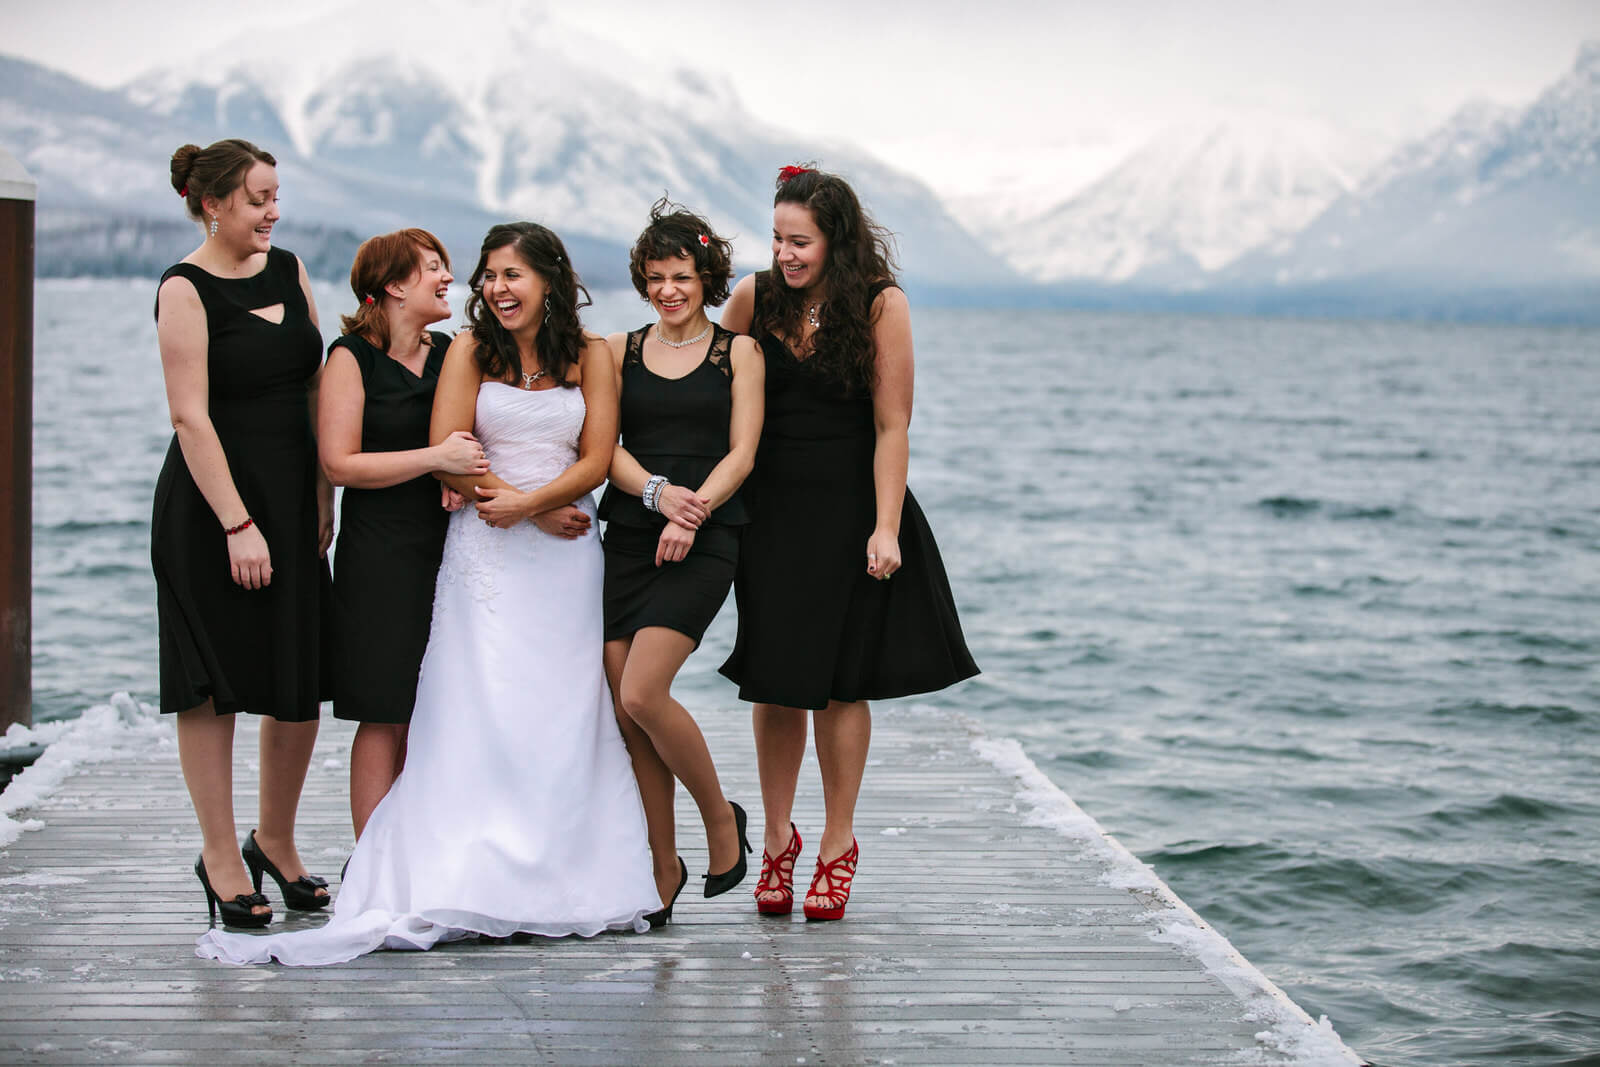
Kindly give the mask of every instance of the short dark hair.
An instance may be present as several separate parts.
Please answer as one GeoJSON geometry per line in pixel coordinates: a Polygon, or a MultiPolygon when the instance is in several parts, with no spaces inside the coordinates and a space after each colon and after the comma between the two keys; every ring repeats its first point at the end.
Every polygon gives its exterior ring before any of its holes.
{"type": "Polygon", "coordinates": [[[702,283],[704,306],[719,307],[728,299],[733,276],[731,244],[718,236],[705,219],[663,196],[651,206],[649,222],[634,244],[630,254],[630,276],[639,295],[647,298],[646,262],[685,256],[691,258],[702,283]]]}

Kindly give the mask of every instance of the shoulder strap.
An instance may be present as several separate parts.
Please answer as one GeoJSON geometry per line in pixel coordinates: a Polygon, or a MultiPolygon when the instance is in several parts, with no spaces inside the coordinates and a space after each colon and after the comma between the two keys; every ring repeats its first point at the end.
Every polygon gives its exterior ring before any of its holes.
{"type": "Polygon", "coordinates": [[[718,324],[713,324],[713,334],[706,361],[719,370],[726,376],[731,377],[731,349],[735,334],[718,324]]]}
{"type": "Polygon", "coordinates": [[[153,309],[154,317],[159,321],[159,289],[170,278],[175,276],[187,279],[194,286],[208,317],[212,314],[211,289],[208,283],[210,274],[192,264],[180,262],[171,266],[164,271],[158,283],[158,290],[153,309]]]}
{"type": "Polygon", "coordinates": [[[635,363],[642,363],[642,345],[651,326],[646,325],[630,332],[627,336],[624,359],[624,366],[635,363]]]}
{"type": "Polygon", "coordinates": [[[356,334],[347,334],[341,336],[328,346],[329,355],[335,347],[341,347],[350,352],[358,366],[364,383],[369,377],[373,368],[375,355],[381,355],[376,348],[364,338],[356,334]]]}

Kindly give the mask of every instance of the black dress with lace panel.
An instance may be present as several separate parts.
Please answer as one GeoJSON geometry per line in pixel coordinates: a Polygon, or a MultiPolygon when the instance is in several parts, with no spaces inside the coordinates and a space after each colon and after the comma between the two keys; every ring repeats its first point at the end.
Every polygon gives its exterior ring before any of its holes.
{"type": "Polygon", "coordinates": [[[174,434],[157,482],[153,509],[151,554],[157,589],[161,711],[178,713],[211,700],[218,715],[246,710],[289,722],[315,719],[327,689],[330,582],[328,564],[318,553],[317,460],[306,391],[321,362],[322,341],[299,281],[299,264],[294,254],[274,247],[259,274],[235,279],[217,277],[190,263],[175,264],[160,279],[181,275],[194,285],[206,314],[209,416],[223,448],[234,485],[270,550],[271,583],[250,591],[232,581],[227,535],[193,479],[174,434]],[[281,306],[281,322],[268,317],[281,306]]]}
{"type": "MultiPolygon", "coordinates": [[[[699,641],[726,598],[738,559],[741,531],[747,520],[742,494],[737,491],[703,523],[685,560],[655,564],[658,541],[667,519],[643,506],[641,499],[607,485],[598,513],[606,521],[604,600],[606,641],[627,637],[648,626],[666,627],[699,641]]],[[[697,489],[729,451],[732,404],[731,332],[715,326],[705,358],[684,376],[668,379],[650,370],[643,360],[643,343],[651,326],[628,334],[622,369],[620,416],[622,444],[649,473],[665,475],[673,485],[697,489]]]]}
{"type": "MultiPolygon", "coordinates": [[[[873,464],[876,436],[872,396],[851,394],[816,370],[813,361],[798,359],[781,339],[769,333],[758,340],[765,359],[765,420],[755,467],[744,486],[752,518],[744,537],[735,585],[739,622],[735,647],[720,671],[739,685],[740,699],[807,709],[824,708],[828,702],[882,699],[935,691],[979,673],[964,641],[954,599],[932,531],[909,487],[904,496],[899,534],[902,566],[887,582],[866,574],[866,544],[877,522],[873,464]]],[[[772,283],[768,271],[756,274],[755,300],[759,306],[772,283]]]]}

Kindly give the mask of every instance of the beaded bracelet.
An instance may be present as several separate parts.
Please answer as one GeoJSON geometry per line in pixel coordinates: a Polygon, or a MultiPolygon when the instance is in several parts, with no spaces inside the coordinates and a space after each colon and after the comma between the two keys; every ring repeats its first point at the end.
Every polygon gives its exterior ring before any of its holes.
{"type": "Polygon", "coordinates": [[[659,513],[660,509],[659,502],[660,494],[669,483],[668,477],[661,475],[653,475],[647,480],[641,498],[643,504],[648,510],[659,513]]]}
{"type": "Polygon", "coordinates": [[[253,518],[248,516],[240,523],[230,528],[225,528],[225,535],[232,536],[241,532],[247,529],[253,525],[253,518]]]}

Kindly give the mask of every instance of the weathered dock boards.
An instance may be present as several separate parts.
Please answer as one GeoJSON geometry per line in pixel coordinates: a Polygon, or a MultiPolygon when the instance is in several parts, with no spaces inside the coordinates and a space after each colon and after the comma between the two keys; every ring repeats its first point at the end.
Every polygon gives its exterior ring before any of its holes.
{"type": "MultiPolygon", "coordinates": [[[[191,870],[198,837],[171,745],[80,770],[36,813],[46,824],[0,854],[0,1063],[253,1063],[328,1062],[913,1064],[1358,1062],[1247,964],[1184,951],[1180,938],[1153,938],[1166,924],[1200,923],[1162,889],[1120,889],[1105,844],[1028,823],[1017,780],[975,754],[971,726],[941,714],[880,710],[857,827],[863,859],[846,920],[830,924],[757,917],[746,886],[710,902],[694,895],[705,857],[690,801],[680,795],[681,845],[694,875],[669,927],[647,934],[509,944],[456,943],[425,953],[380,953],[328,968],[234,967],[197,959],[192,944],[205,925],[204,898],[191,870]]],[[[302,808],[301,854],[332,881],[350,845],[345,771],[350,729],[327,717],[302,808]]],[[[704,717],[728,792],[760,816],[747,713],[730,711],[704,717]]],[[[255,728],[242,715],[236,763],[241,834],[252,824],[255,728]]],[[[808,842],[798,870],[808,878],[822,816],[815,767],[808,758],[797,819],[808,842]]],[[[324,921],[284,911],[270,884],[278,931],[324,921]]]]}

